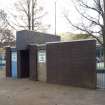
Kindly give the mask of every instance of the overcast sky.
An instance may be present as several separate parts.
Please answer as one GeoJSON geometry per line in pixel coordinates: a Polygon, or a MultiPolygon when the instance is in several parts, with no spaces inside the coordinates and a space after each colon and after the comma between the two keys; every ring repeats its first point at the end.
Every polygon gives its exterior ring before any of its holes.
{"type": "MultiPolygon", "coordinates": [[[[64,18],[63,14],[64,10],[66,13],[69,9],[69,13],[71,16],[69,17],[73,20],[72,21],[76,22],[78,21],[77,17],[78,17],[75,10],[74,10],[72,2],[69,2],[72,0],[57,0],[56,3],[57,7],[56,9],[57,17],[56,15],[57,23],[57,33],[67,32],[71,32],[73,31],[71,27],[68,23],[66,19],[64,18]]],[[[55,7],[54,2],[56,0],[41,0],[41,4],[44,8],[46,12],[47,12],[49,13],[45,16],[47,17],[44,17],[43,22],[46,24],[50,24],[51,26],[51,27],[48,32],[53,34],[54,32],[54,25],[55,27],[54,20],[55,20],[54,15],[55,17],[54,12],[55,14],[54,5],[55,7]]],[[[8,11],[12,11],[14,7],[14,3],[18,0],[0,0],[0,9],[4,9],[5,11],[9,13],[8,11]]]]}

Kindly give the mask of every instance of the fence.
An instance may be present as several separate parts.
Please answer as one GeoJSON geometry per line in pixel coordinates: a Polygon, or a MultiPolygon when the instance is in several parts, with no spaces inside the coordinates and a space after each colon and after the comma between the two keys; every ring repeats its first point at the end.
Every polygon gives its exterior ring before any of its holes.
{"type": "Polygon", "coordinates": [[[102,47],[100,46],[99,45],[96,49],[96,65],[97,79],[97,88],[105,88],[105,72],[104,59],[104,52],[102,47]]]}
{"type": "Polygon", "coordinates": [[[5,52],[0,52],[0,70],[4,69],[6,61],[5,60],[5,52]]]}

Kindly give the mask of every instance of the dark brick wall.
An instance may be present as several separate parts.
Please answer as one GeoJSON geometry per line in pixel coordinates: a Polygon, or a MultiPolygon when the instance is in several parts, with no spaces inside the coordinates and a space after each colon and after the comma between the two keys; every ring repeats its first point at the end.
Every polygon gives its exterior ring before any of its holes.
{"type": "Polygon", "coordinates": [[[54,35],[43,33],[32,31],[26,30],[22,30],[24,31],[18,31],[16,34],[16,46],[17,50],[23,50],[27,49],[27,45],[29,45],[33,43],[36,44],[45,44],[47,42],[51,42],[60,41],[60,36],[54,35]]]}
{"type": "Polygon", "coordinates": [[[11,77],[11,49],[12,48],[8,47],[6,49],[6,77],[11,77]]]}
{"type": "Polygon", "coordinates": [[[94,40],[86,40],[82,41],[67,42],[57,43],[51,43],[47,44],[47,49],[46,47],[47,55],[47,81],[48,83],[52,83],[68,85],[83,87],[92,88],[96,88],[96,55],[96,41],[94,40]]]}
{"type": "Polygon", "coordinates": [[[29,50],[29,78],[32,80],[37,80],[37,46],[33,45],[35,46],[30,46],[32,45],[28,46],[29,50]]]}

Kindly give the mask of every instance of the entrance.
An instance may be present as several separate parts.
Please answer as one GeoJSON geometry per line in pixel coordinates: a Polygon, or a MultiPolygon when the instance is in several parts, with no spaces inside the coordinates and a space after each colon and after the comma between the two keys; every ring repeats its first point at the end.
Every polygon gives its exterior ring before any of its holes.
{"type": "Polygon", "coordinates": [[[17,65],[18,63],[18,74],[19,78],[25,78],[29,77],[29,50],[20,50],[22,51],[18,51],[18,56],[17,54],[18,58],[17,56],[18,60],[16,61],[18,61],[17,65]]]}

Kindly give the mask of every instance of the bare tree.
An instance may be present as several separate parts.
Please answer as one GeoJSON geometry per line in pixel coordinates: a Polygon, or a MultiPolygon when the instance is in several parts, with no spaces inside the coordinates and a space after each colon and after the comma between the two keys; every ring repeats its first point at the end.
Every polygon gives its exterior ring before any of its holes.
{"type": "Polygon", "coordinates": [[[97,39],[97,40],[105,49],[105,1],[103,0],[75,0],[75,3],[74,0],[72,0],[74,4],[75,8],[80,15],[82,19],[81,18],[81,23],[77,24],[74,24],[68,16],[67,14],[64,14],[64,16],[69,23],[74,27],[77,29],[82,31],[96,39],[97,39]],[[101,40],[99,36],[101,36],[103,40],[101,40]]]}
{"type": "MultiPolygon", "coordinates": [[[[14,15],[14,19],[15,18],[17,23],[15,23],[15,25],[22,29],[33,30],[37,31],[41,29],[42,29],[43,25],[41,21],[41,20],[46,14],[46,12],[44,12],[42,7],[38,5],[38,0],[20,0],[15,4],[17,12],[17,13],[18,14],[14,15]]],[[[44,26],[48,28],[45,29],[49,28],[49,26],[50,25],[44,26]]]]}
{"type": "MultiPolygon", "coordinates": [[[[11,30],[9,30],[9,23],[7,17],[7,15],[4,10],[0,10],[0,44],[3,45],[4,42],[7,42],[8,44],[14,41],[15,39],[15,38],[11,30]]],[[[0,46],[1,47],[2,47],[4,46],[0,46]]]]}
{"type": "Polygon", "coordinates": [[[2,45],[2,47],[5,47],[4,43],[7,43],[9,47],[10,46],[12,45],[10,44],[15,42],[15,38],[12,32],[10,31],[12,30],[6,29],[0,29],[0,42],[2,45]]]}
{"type": "Polygon", "coordinates": [[[0,27],[2,28],[6,28],[8,25],[7,19],[7,15],[4,10],[0,9],[0,27]]]}
{"type": "Polygon", "coordinates": [[[104,67],[105,65],[105,0],[72,0],[72,1],[74,4],[74,6],[76,10],[79,14],[81,17],[81,23],[79,24],[74,24],[71,20],[67,14],[64,14],[64,16],[69,23],[74,27],[77,29],[82,31],[96,39],[101,45],[103,47],[104,51],[104,67]]]}

